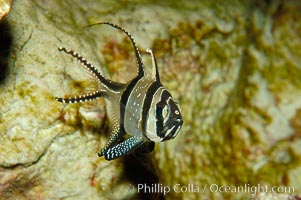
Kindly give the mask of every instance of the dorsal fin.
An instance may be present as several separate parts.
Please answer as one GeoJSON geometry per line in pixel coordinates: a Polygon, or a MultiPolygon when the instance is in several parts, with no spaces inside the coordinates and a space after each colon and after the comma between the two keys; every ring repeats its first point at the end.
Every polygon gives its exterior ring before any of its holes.
{"type": "Polygon", "coordinates": [[[100,85],[102,84],[108,88],[109,89],[115,91],[117,91],[124,87],[124,84],[118,83],[119,82],[114,82],[110,80],[105,78],[95,67],[84,58],[76,52],[70,49],[68,49],[64,47],[59,47],[58,50],[67,54],[68,54],[77,59],[83,66],[95,79],[100,85]]]}
{"type": "Polygon", "coordinates": [[[142,61],[140,54],[140,53],[134,39],[133,38],[130,33],[125,30],[121,27],[115,24],[108,22],[100,22],[98,23],[92,24],[85,27],[89,27],[97,25],[106,24],[111,26],[117,29],[122,31],[123,32],[128,36],[131,41],[134,48],[137,64],[138,65],[137,76],[140,78],[142,78],[145,74],[142,61]]]}
{"type": "Polygon", "coordinates": [[[152,75],[154,79],[155,80],[159,82],[160,82],[160,78],[158,69],[156,59],[154,55],[152,50],[149,48],[148,49],[147,47],[146,52],[150,54],[152,59],[152,75]]]}

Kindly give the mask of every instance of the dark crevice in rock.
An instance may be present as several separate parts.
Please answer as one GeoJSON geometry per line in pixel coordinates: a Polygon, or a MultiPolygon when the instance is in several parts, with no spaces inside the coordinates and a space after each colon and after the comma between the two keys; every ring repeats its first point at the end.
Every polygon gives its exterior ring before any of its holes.
{"type": "Polygon", "coordinates": [[[4,21],[0,23],[0,84],[2,84],[3,83],[8,72],[8,60],[12,43],[12,37],[9,25],[5,19],[4,21]]]}
{"type": "Polygon", "coordinates": [[[19,50],[19,52],[22,52],[24,48],[28,43],[31,39],[32,38],[33,30],[31,30],[31,32],[27,39],[24,41],[19,50]]]}

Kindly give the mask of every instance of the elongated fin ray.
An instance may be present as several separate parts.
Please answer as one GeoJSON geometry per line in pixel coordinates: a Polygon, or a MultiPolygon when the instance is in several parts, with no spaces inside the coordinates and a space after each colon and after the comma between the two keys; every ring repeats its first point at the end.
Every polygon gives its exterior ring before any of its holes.
{"type": "Polygon", "coordinates": [[[123,32],[128,36],[131,41],[134,48],[135,53],[136,57],[136,59],[138,67],[138,72],[137,76],[141,78],[145,75],[145,74],[142,61],[139,50],[134,39],[133,38],[130,33],[121,27],[115,24],[108,22],[101,22],[93,24],[92,24],[85,27],[89,27],[97,25],[106,24],[111,26],[117,29],[122,31],[123,32]]]}
{"type": "Polygon", "coordinates": [[[152,73],[154,80],[158,81],[159,82],[160,82],[159,71],[157,65],[156,59],[154,55],[152,50],[149,48],[148,49],[147,47],[146,52],[150,54],[152,59],[152,73]]]}
{"type": "Polygon", "coordinates": [[[97,80],[99,84],[101,84],[105,85],[108,89],[116,91],[120,90],[125,85],[120,83],[114,82],[105,78],[95,67],[79,54],[76,52],[72,50],[68,49],[64,47],[59,47],[58,50],[67,54],[68,54],[77,59],[89,73],[93,75],[93,77],[97,80]]]}
{"type": "Polygon", "coordinates": [[[96,91],[91,93],[84,94],[84,95],[69,97],[65,98],[55,97],[55,101],[56,100],[60,102],[69,104],[70,103],[77,103],[87,101],[91,101],[97,98],[106,96],[106,92],[101,90],[100,91],[96,91]]]}

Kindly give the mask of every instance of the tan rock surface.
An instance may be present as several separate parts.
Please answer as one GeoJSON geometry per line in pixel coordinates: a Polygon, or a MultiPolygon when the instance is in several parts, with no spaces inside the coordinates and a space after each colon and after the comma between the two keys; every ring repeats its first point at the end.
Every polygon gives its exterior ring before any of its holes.
{"type": "MultiPolygon", "coordinates": [[[[261,199],[267,196],[280,199],[291,198],[301,193],[301,141],[300,136],[301,98],[301,4],[297,1],[216,1],[203,1],[155,2],[146,0],[142,3],[109,1],[48,1],[15,1],[11,12],[0,25],[0,65],[1,69],[0,94],[1,113],[0,121],[0,199],[140,199],[144,198],[189,199],[214,199],[253,198],[261,199]],[[106,142],[108,122],[106,118],[103,100],[73,105],[64,105],[54,100],[53,96],[75,95],[94,88],[92,78],[71,58],[57,51],[57,47],[62,46],[75,50],[114,80],[124,82],[131,78],[136,68],[131,45],[120,32],[104,26],[87,29],[82,27],[100,21],[109,21],[120,25],[132,33],[142,52],[148,47],[153,48],[157,57],[163,83],[179,101],[184,118],[184,125],[181,132],[174,140],[158,144],[151,155],[136,154],[110,162],[98,157],[97,153],[106,142]],[[261,184],[270,188],[274,186],[291,187],[294,191],[278,192],[283,194],[266,195],[262,193],[254,195],[250,192],[211,192],[210,188],[213,184],[235,188],[247,184],[254,186],[261,184]],[[138,184],[168,186],[172,190],[165,195],[157,192],[143,194],[137,191],[138,184]],[[192,190],[184,192],[173,191],[180,186],[192,190]]],[[[146,67],[150,66],[148,55],[144,57],[146,67]]]]}

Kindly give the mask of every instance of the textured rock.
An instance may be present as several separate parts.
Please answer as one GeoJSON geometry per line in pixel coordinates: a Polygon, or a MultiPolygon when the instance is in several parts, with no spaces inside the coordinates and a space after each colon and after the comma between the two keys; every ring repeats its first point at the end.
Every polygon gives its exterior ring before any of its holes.
{"type": "Polygon", "coordinates": [[[12,0],[0,0],[0,23],[3,20],[6,15],[10,12],[12,4],[12,0]]]}
{"type": "MultiPolygon", "coordinates": [[[[139,4],[114,2],[48,1],[16,1],[10,14],[0,25],[0,63],[2,73],[0,77],[1,106],[0,129],[0,199],[131,199],[135,198],[198,199],[265,198],[264,192],[252,197],[251,192],[211,192],[210,187],[213,183],[222,186],[262,185],[273,186],[292,186],[295,191],[282,194],[265,195],[274,198],[292,198],[301,192],[300,134],[301,128],[301,70],[300,66],[301,50],[301,4],[296,1],[272,1],[268,3],[249,1],[210,2],[182,1],[175,3],[153,3],[149,0],[139,4]],[[75,60],[57,51],[57,47],[62,46],[74,49],[114,80],[124,82],[130,79],[135,70],[133,53],[131,45],[120,32],[105,26],[89,28],[83,26],[100,21],[109,21],[119,24],[132,33],[141,50],[151,46],[156,53],[163,82],[180,104],[184,118],[184,125],[181,132],[174,140],[158,144],[151,155],[136,154],[110,162],[98,157],[97,152],[106,143],[108,122],[105,117],[103,100],[73,105],[63,105],[53,100],[53,96],[59,96],[79,94],[94,88],[93,81],[75,60]],[[157,192],[143,194],[137,191],[138,183],[150,186],[170,187],[171,191],[164,195],[157,192]],[[193,190],[185,192],[174,192],[173,187],[177,184],[193,190]]],[[[145,65],[150,66],[149,56],[144,56],[145,65]]]]}

